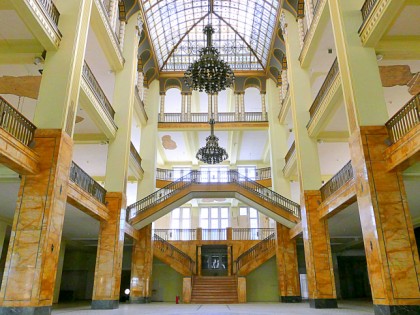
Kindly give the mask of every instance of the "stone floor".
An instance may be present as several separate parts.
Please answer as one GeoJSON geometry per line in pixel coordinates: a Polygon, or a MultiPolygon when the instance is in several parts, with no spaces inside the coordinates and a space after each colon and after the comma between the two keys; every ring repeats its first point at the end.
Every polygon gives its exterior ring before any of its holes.
{"type": "Polygon", "coordinates": [[[338,309],[310,309],[308,303],[303,302],[296,304],[264,303],[254,303],[240,304],[220,305],[216,304],[212,305],[185,304],[159,303],[144,304],[138,305],[121,303],[119,309],[115,310],[91,310],[89,304],[81,304],[59,305],[55,306],[52,314],[86,315],[132,315],[136,314],[147,315],[151,314],[168,315],[186,315],[190,314],[207,315],[295,315],[325,315],[334,314],[357,315],[373,314],[373,307],[371,302],[363,301],[340,301],[338,309]]]}

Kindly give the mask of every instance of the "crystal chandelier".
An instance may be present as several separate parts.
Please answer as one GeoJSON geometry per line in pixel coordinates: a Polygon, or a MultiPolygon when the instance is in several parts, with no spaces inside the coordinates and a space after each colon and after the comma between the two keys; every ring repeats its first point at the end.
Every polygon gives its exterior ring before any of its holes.
{"type": "MultiPolygon", "coordinates": [[[[204,163],[209,164],[218,164],[227,159],[228,155],[225,149],[219,146],[218,142],[219,138],[214,135],[214,127],[215,121],[213,115],[213,109],[211,115],[209,122],[211,129],[211,134],[206,139],[206,145],[200,148],[196,154],[196,158],[204,163]]],[[[214,98],[211,95],[210,99],[214,98]]]]}
{"type": "Polygon", "coordinates": [[[190,65],[184,74],[184,81],[186,85],[194,90],[203,91],[209,94],[213,94],[226,89],[232,85],[235,79],[234,73],[230,67],[226,62],[219,58],[219,53],[217,49],[212,46],[212,35],[214,32],[214,28],[210,25],[205,26],[203,31],[207,38],[207,46],[201,49],[199,53],[199,59],[190,65]]]}

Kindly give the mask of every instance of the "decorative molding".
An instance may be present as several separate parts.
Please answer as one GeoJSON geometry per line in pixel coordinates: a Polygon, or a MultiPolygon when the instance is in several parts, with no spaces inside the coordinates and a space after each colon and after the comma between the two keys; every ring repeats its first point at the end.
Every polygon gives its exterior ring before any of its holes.
{"type": "Polygon", "coordinates": [[[280,123],[283,124],[286,118],[288,112],[290,108],[291,102],[290,89],[287,90],[286,95],[281,104],[280,112],[279,113],[278,118],[280,123]]]}
{"type": "Polygon", "coordinates": [[[297,157],[296,150],[294,150],[289,160],[286,164],[283,169],[283,173],[286,178],[291,178],[294,174],[296,170],[297,164],[297,157]]]}
{"type": "Polygon", "coordinates": [[[359,31],[360,37],[363,44],[364,46],[367,43],[374,30],[378,24],[378,22],[383,16],[386,10],[392,1],[393,0],[378,0],[369,15],[363,23],[359,31]]]}
{"type": "Polygon", "coordinates": [[[142,180],[144,176],[144,172],[143,168],[139,165],[134,157],[130,154],[129,159],[129,166],[130,168],[133,172],[134,177],[138,180],[142,180]]]}

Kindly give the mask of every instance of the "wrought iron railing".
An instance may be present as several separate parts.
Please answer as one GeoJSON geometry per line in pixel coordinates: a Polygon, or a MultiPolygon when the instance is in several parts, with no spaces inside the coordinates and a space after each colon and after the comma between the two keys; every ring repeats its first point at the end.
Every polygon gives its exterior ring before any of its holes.
{"type": "Polygon", "coordinates": [[[363,20],[363,24],[367,19],[373,9],[375,5],[378,1],[379,0],[366,0],[361,9],[362,16],[363,20]]]}
{"type": "Polygon", "coordinates": [[[156,171],[156,179],[158,180],[173,181],[174,179],[174,171],[170,169],[165,169],[157,168],[156,171]]]}
{"type": "Polygon", "coordinates": [[[78,186],[88,193],[97,200],[104,204],[105,204],[105,197],[107,191],[98,183],[94,180],[73,161],[70,168],[70,180],[78,186]]]}
{"type": "Polygon", "coordinates": [[[136,162],[141,171],[145,172],[144,171],[141,164],[142,162],[142,160],[137,150],[134,146],[132,142],[130,142],[130,154],[136,162]]]}
{"type": "Polygon", "coordinates": [[[332,85],[334,81],[337,77],[339,74],[338,60],[336,58],[325,79],[320,89],[309,110],[310,115],[310,119],[307,125],[308,126],[310,125],[315,115],[320,108],[322,102],[326,96],[332,85]]]}
{"type": "MultiPolygon", "coordinates": [[[[111,23],[107,10],[104,5],[103,1],[101,0],[98,1],[101,8],[101,9],[106,17],[106,23],[107,23],[109,28],[111,31],[112,35],[117,43],[119,44],[119,39],[115,29],[112,28],[111,23]]],[[[122,54],[121,50],[120,45],[117,45],[120,52],[122,54]]]]}
{"type": "Polygon", "coordinates": [[[258,180],[271,179],[271,167],[267,167],[265,168],[257,169],[255,172],[255,180],[258,180]]]}
{"type": "Polygon", "coordinates": [[[155,233],[153,237],[154,239],[154,251],[158,250],[177,261],[184,266],[186,266],[190,271],[192,275],[194,268],[195,264],[191,257],[174,246],[156,234],[155,233]]]}
{"type": "Polygon", "coordinates": [[[54,23],[56,27],[58,27],[58,23],[60,15],[60,14],[54,3],[53,4],[52,0],[37,0],[41,5],[42,8],[46,14],[54,23]]]}
{"type": "Polygon", "coordinates": [[[127,219],[130,220],[140,213],[160,203],[194,183],[233,183],[252,193],[258,197],[279,207],[295,216],[295,217],[300,218],[300,205],[284,197],[260,184],[245,177],[234,170],[228,170],[226,171],[220,171],[217,179],[210,177],[208,172],[192,171],[188,174],[173,182],[152,194],[127,207],[127,219]]]}
{"type": "Polygon", "coordinates": [[[22,143],[27,146],[31,144],[33,140],[36,126],[33,124],[20,113],[2,97],[0,95],[0,127],[6,131],[22,143]]]}
{"type": "Polygon", "coordinates": [[[275,233],[273,233],[246,251],[238,257],[236,261],[237,267],[236,271],[240,271],[241,268],[245,265],[251,261],[256,260],[260,255],[264,254],[268,251],[275,249],[276,244],[276,240],[275,233]]]}
{"type": "Polygon", "coordinates": [[[232,240],[263,240],[268,237],[276,231],[272,228],[232,228],[232,240]]]}
{"type": "Polygon", "coordinates": [[[411,130],[415,127],[420,123],[420,93],[415,96],[388,121],[386,125],[390,139],[394,143],[396,142],[404,136],[411,130]]]}
{"type": "Polygon", "coordinates": [[[159,236],[160,237],[166,241],[186,241],[197,240],[197,230],[195,229],[155,229],[154,231],[155,235],[159,236]]]}
{"type": "Polygon", "coordinates": [[[99,84],[87,63],[86,64],[86,60],[84,63],[83,70],[83,77],[93,92],[102,108],[111,121],[114,123],[114,120],[115,112],[111,104],[99,84]]]}
{"type": "Polygon", "coordinates": [[[351,164],[350,160],[342,169],[327,182],[320,188],[322,200],[325,200],[339,189],[346,183],[352,179],[354,178],[354,174],[353,169],[351,164]]]}
{"type": "Polygon", "coordinates": [[[202,240],[227,240],[227,230],[225,229],[202,229],[202,240]]]}
{"type": "MultiPolygon", "coordinates": [[[[304,42],[306,42],[307,38],[308,35],[311,30],[312,27],[314,27],[314,23],[313,22],[314,18],[312,20],[312,22],[306,29],[304,37],[304,42]]],[[[314,17],[319,14],[320,4],[322,1],[318,0],[315,5],[314,8],[313,18],[314,17]]]]}
{"type": "Polygon", "coordinates": [[[147,122],[148,118],[144,105],[144,102],[142,100],[140,96],[140,92],[137,86],[135,86],[135,96],[140,106],[140,109],[146,120],[147,122]]]}
{"type": "MultiPolygon", "coordinates": [[[[159,122],[174,123],[181,122],[204,123],[208,123],[209,119],[208,113],[191,113],[191,120],[189,120],[187,114],[175,113],[164,113],[163,120],[159,114],[159,122]]],[[[245,112],[243,116],[235,117],[235,112],[228,112],[224,113],[217,113],[215,119],[219,122],[237,122],[241,121],[252,122],[267,121],[267,119],[263,119],[263,116],[261,112],[245,112]]]]}
{"type": "Polygon", "coordinates": [[[288,151],[285,157],[285,165],[286,165],[290,162],[291,158],[295,152],[295,141],[294,141],[288,151]]]}

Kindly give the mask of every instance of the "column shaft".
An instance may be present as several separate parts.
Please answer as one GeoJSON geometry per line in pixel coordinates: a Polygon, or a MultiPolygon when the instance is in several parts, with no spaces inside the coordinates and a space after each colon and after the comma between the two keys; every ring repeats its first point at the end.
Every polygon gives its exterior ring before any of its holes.
{"type": "Polygon", "coordinates": [[[186,94],[187,100],[187,121],[191,122],[192,121],[191,108],[192,93],[188,93],[186,94]]]}

